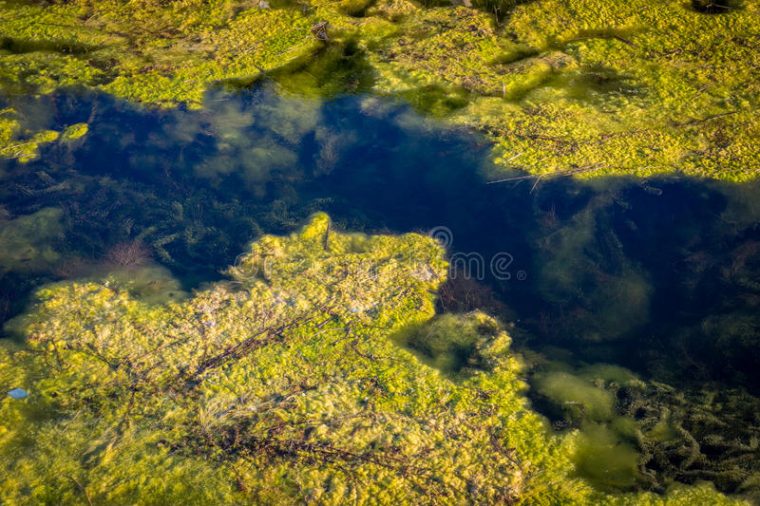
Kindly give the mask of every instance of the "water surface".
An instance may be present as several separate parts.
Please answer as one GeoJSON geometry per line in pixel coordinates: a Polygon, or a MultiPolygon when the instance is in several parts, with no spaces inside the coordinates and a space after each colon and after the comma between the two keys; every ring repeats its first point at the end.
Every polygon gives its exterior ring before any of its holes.
{"type": "MultiPolygon", "coordinates": [[[[44,97],[10,98],[29,128],[61,128],[80,121],[90,123],[89,134],[81,140],[44,146],[38,160],[23,164],[6,160],[0,164],[0,319],[7,321],[22,311],[33,288],[50,281],[97,276],[141,266],[143,293],[157,301],[179,296],[221,275],[248,243],[261,234],[293,231],[311,212],[326,210],[340,227],[371,232],[434,231],[448,246],[454,270],[441,298],[441,310],[464,311],[483,306],[510,324],[517,347],[535,360],[538,384],[550,385],[545,375],[560,369],[582,376],[589,364],[608,363],[627,367],[646,380],[662,381],[690,393],[716,387],[750,393],[750,405],[760,393],[760,309],[760,213],[758,184],[736,186],[674,177],[644,181],[619,178],[586,182],[568,178],[544,181],[527,178],[490,184],[489,144],[479,135],[424,119],[402,103],[365,96],[345,96],[326,101],[280,96],[267,85],[242,93],[211,92],[203,110],[147,110],[104,95],[72,91],[44,97]]],[[[559,424],[565,415],[551,402],[555,389],[535,391],[535,404],[559,424]]],[[[729,417],[738,439],[751,437],[760,421],[745,414],[729,417]]],[[[736,479],[718,484],[730,492],[737,487],[736,479]]]]}

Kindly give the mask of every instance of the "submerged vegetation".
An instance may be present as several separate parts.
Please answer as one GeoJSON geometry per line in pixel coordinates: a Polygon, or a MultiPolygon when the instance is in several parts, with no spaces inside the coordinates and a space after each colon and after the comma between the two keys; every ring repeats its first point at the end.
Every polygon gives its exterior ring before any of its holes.
{"type": "Polygon", "coordinates": [[[0,325],[0,504],[285,504],[724,504],[760,501],[760,381],[755,373],[760,363],[760,209],[757,198],[760,78],[760,4],[751,1],[459,0],[0,0],[0,325]],[[364,235],[339,229],[415,231],[456,221],[456,243],[468,264],[448,266],[443,246],[423,235],[364,235]],[[470,275],[472,257],[498,250],[510,263],[497,281],[470,275]],[[290,236],[262,235],[295,230],[311,212],[327,209],[340,218],[336,226],[321,212],[290,236]],[[716,180],[694,187],[671,184],[673,174],[716,180]],[[624,353],[635,372],[605,363],[624,353]],[[255,240],[230,266],[243,244],[255,240]]]}
{"type": "MultiPolygon", "coordinates": [[[[516,2],[474,2],[474,7],[421,6],[407,0],[267,2],[185,0],[181,2],[76,0],[59,3],[5,0],[0,5],[0,89],[4,93],[48,93],[66,86],[79,85],[103,90],[124,98],[156,106],[201,106],[205,91],[214,83],[242,86],[268,75],[278,80],[285,90],[324,95],[345,91],[370,91],[404,97],[420,109],[487,133],[495,143],[496,177],[510,176],[510,169],[521,169],[537,177],[623,175],[647,176],[675,173],[733,181],[753,180],[758,176],[758,87],[760,11],[756,2],[696,2],[638,0],[624,3],[599,0],[516,2]]],[[[7,134],[18,126],[0,129],[0,149],[5,157],[20,134],[7,134]]],[[[26,149],[51,139],[52,133],[38,132],[26,149]]]]}
{"type": "Polygon", "coordinates": [[[337,232],[324,214],[318,214],[298,233],[287,237],[263,236],[229,271],[230,280],[211,285],[184,301],[152,306],[106,281],[62,283],[39,290],[35,308],[17,325],[28,338],[30,349],[18,349],[4,342],[0,364],[2,390],[22,389],[26,398],[4,397],[1,402],[0,448],[4,476],[0,488],[3,503],[110,503],[114,504],[275,502],[308,501],[323,503],[465,503],[590,504],[733,504],[707,485],[672,485],[663,497],[648,493],[608,495],[591,487],[574,473],[573,456],[584,449],[581,435],[552,436],[525,400],[520,361],[510,350],[510,339],[495,320],[479,312],[434,319],[433,292],[446,277],[443,250],[434,240],[417,235],[369,236],[337,232]],[[448,341],[467,343],[472,359],[466,369],[447,366],[446,354],[460,355],[460,351],[439,345],[448,336],[448,341]],[[410,339],[446,367],[446,374],[423,363],[394,341],[410,339]]]}
{"type": "MultiPolygon", "coordinates": [[[[210,336],[221,340],[248,333],[239,313],[222,313],[232,327],[218,336],[193,320],[188,309],[211,291],[237,289],[262,275],[271,284],[316,302],[334,287],[325,277],[313,285],[303,270],[317,255],[298,241],[267,237],[260,244],[285,256],[254,262],[246,255],[230,273],[233,280],[219,283],[216,271],[232,262],[246,240],[267,231],[291,231],[314,209],[331,209],[343,229],[420,230],[427,223],[450,223],[461,251],[508,247],[530,279],[485,285],[456,271],[445,284],[440,267],[418,270],[436,293],[437,317],[427,304],[423,315],[388,325],[374,322],[382,295],[373,288],[377,271],[349,291],[348,315],[364,322],[341,333],[364,336],[366,323],[388,348],[362,341],[335,349],[333,341],[292,341],[285,358],[302,355],[322,365],[333,362],[311,349],[335,350],[381,377],[400,372],[394,360],[406,360],[403,375],[434,375],[450,392],[475,382],[505,381],[487,391],[482,403],[461,405],[477,420],[503,401],[491,391],[511,387],[518,392],[503,403],[503,416],[529,417],[529,444],[504,421],[504,445],[521,455],[515,467],[505,466],[518,500],[531,504],[559,497],[563,500],[656,503],[685,494],[713,494],[705,484],[696,489],[680,486],[710,480],[721,492],[758,497],[756,399],[735,386],[752,386],[756,361],[757,289],[756,190],[740,185],[729,187],[738,193],[724,203],[723,185],[691,185],[660,180],[593,190],[586,182],[556,181],[533,190],[531,183],[514,189],[483,183],[475,170],[488,151],[479,137],[435,128],[404,106],[366,97],[341,97],[321,106],[315,99],[278,96],[267,86],[251,93],[212,93],[204,110],[145,110],[103,95],[46,96],[19,102],[19,110],[55,110],[44,126],[90,122],[82,141],[44,146],[41,158],[24,163],[8,162],[0,194],[3,204],[0,234],[2,240],[0,309],[4,318],[29,310],[22,295],[45,283],[61,282],[38,293],[55,295],[61,312],[90,305],[90,289],[128,300],[135,313],[98,305],[86,322],[78,313],[41,312],[47,301],[5,327],[17,342],[31,338],[32,348],[13,351],[14,364],[1,388],[28,391],[23,407],[40,400],[36,381],[50,378],[47,371],[26,381],[47,351],[34,344],[33,328],[46,328],[45,335],[60,335],[45,324],[83,322],[73,342],[103,323],[113,335],[134,318],[143,318],[113,344],[120,361],[131,352],[132,336],[146,331],[157,344],[176,337],[175,324],[196,346],[210,336]],[[509,337],[527,356],[536,339],[576,348],[586,361],[617,361],[603,350],[631,345],[628,362],[646,381],[618,369],[546,365],[534,357],[499,377],[504,357],[516,360],[509,337]],[[657,314],[666,298],[682,302],[690,318],[676,321],[679,305],[664,318],[657,314]],[[704,382],[717,376],[735,387],[710,396],[721,388],[704,382]],[[667,217],[679,227],[652,227],[647,221],[667,217]],[[702,298],[697,287],[712,281],[721,285],[702,298]],[[553,436],[537,413],[547,414],[558,433],[553,436]],[[568,482],[563,492],[541,480],[568,482]],[[279,264],[293,253],[298,265],[279,264]],[[476,309],[501,317],[505,327],[476,309]],[[484,217],[475,228],[471,216],[484,217]]],[[[156,452],[156,441],[173,441],[167,451],[174,459],[180,452],[172,437],[145,432],[145,426],[177,429],[161,410],[146,412],[131,440],[113,443],[128,458],[93,467],[67,455],[65,466],[93,497],[116,497],[90,480],[108,479],[103,484],[140,482],[143,463],[128,472],[119,468],[156,452]]],[[[9,489],[25,495],[29,479],[51,494],[82,494],[71,479],[64,487],[39,468],[33,476],[24,469],[56,452],[81,456],[86,443],[72,436],[71,446],[56,446],[55,430],[74,431],[74,425],[37,425],[43,412],[60,422],[73,414],[46,403],[18,431],[42,431],[39,445],[12,446],[9,489]],[[29,448],[18,469],[12,461],[29,448]]],[[[209,454],[185,413],[182,456],[209,454]]],[[[423,266],[431,256],[417,241],[408,253],[390,236],[387,249],[423,266]]],[[[220,473],[220,490],[239,484],[225,471],[228,456],[197,468],[220,473]]],[[[80,421],[86,405],[99,414],[102,391],[89,391],[75,411],[80,421]]],[[[324,235],[330,254],[346,252],[344,236],[333,231],[324,235]]],[[[357,259],[376,250],[365,236],[354,236],[357,259]]],[[[433,387],[404,384],[402,400],[433,387]]],[[[271,382],[289,368],[281,361],[266,370],[271,382]]],[[[223,502],[267,495],[236,495],[198,500],[223,502]]],[[[252,306],[268,301],[266,291],[249,296],[252,306]]],[[[459,477],[444,487],[451,494],[461,494],[459,477]]],[[[157,390],[154,395],[181,398],[184,391],[157,390]]],[[[378,491],[396,478],[379,478],[371,468],[378,491]]],[[[308,372],[322,379],[327,373],[315,365],[308,372]]],[[[275,347],[266,356],[274,362],[283,349],[275,347]]],[[[347,369],[324,365],[336,377],[347,369]]],[[[323,338],[337,340],[339,335],[325,329],[323,338]]],[[[251,477],[249,492],[263,485],[251,477]]],[[[474,452],[492,459],[481,445],[474,452]]],[[[270,313],[275,324],[286,316],[270,313]]],[[[434,301],[426,290],[419,300],[434,301]]],[[[214,442],[215,452],[227,447],[214,442]]]]}
{"type": "Polygon", "coordinates": [[[552,419],[554,428],[560,431],[571,429],[579,430],[579,448],[574,457],[580,471],[598,486],[609,489],[635,486],[661,491],[673,480],[690,483],[703,479],[713,481],[722,489],[744,494],[756,501],[760,498],[758,483],[760,472],[756,458],[760,403],[757,398],[737,389],[721,389],[714,385],[707,385],[700,390],[681,391],[656,381],[645,382],[621,367],[605,364],[585,365],[574,370],[564,363],[545,361],[536,367],[533,380],[535,386],[534,399],[552,419]]]}

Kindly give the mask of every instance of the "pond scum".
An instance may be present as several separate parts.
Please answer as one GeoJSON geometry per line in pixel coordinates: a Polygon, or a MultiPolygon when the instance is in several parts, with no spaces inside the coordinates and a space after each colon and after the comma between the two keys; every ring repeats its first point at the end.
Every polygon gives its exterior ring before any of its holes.
{"type": "MultiPolygon", "coordinates": [[[[41,288],[30,311],[6,327],[25,341],[23,348],[4,338],[0,344],[0,392],[15,392],[0,399],[0,504],[184,504],[287,503],[726,504],[758,499],[758,400],[736,389],[677,390],[610,365],[560,364],[527,352],[526,363],[510,350],[511,338],[498,321],[480,311],[435,316],[436,291],[445,280],[444,250],[431,240],[418,235],[372,236],[339,233],[320,213],[298,235],[260,238],[228,273],[228,278],[188,295],[167,270],[150,262],[141,239],[114,245],[101,266],[68,265],[59,277],[78,279],[41,288]],[[558,432],[528,404],[524,379],[532,374],[534,402],[541,402],[558,432]],[[745,495],[727,499],[713,487],[745,495]]],[[[15,98],[80,88],[99,91],[152,108],[202,108],[211,87],[243,88],[267,77],[281,93],[313,98],[291,123],[269,118],[293,146],[313,124],[320,98],[361,91],[402,98],[423,113],[483,132],[494,142],[492,179],[511,179],[519,169],[533,178],[686,175],[745,184],[759,177],[760,4],[752,1],[479,0],[459,2],[392,0],[82,0],[38,1],[0,0],[0,158],[34,162],[42,146],[74,146],[89,133],[86,121],[45,129],[12,105],[15,98]]],[[[14,218],[0,206],[0,269],[30,274],[57,266],[62,255],[49,245],[64,235],[66,216],[51,206],[14,218]]],[[[615,282],[637,296],[622,302],[609,285],[580,302],[586,312],[573,321],[591,342],[613,339],[646,321],[651,289],[635,267],[621,260],[615,282]]],[[[570,297],[588,269],[573,263],[592,242],[593,215],[581,212],[571,228],[546,240],[548,261],[538,280],[548,296],[570,297]]],[[[246,182],[257,196],[272,173],[297,161],[289,150],[234,131],[251,118],[226,118],[233,128],[223,136],[230,152],[246,152],[246,182]]],[[[748,296],[746,317],[718,316],[703,325],[714,340],[741,341],[752,354],[756,301],[748,296]]],[[[229,172],[237,156],[221,154],[194,168],[199,176],[216,181],[229,172]]],[[[318,163],[328,167],[342,140],[317,132],[325,148],[318,163]]],[[[148,245],[168,265],[172,259],[158,239],[148,245]]],[[[221,248],[218,240],[187,240],[200,248],[221,248]]],[[[754,251],[741,251],[735,263],[750,262],[754,251]]],[[[757,293],[754,271],[742,283],[757,293]]]]}
{"type": "MultiPolygon", "coordinates": [[[[372,236],[335,232],[326,214],[316,214],[302,230],[287,237],[263,236],[228,270],[229,280],[215,283],[185,300],[150,305],[112,281],[59,283],[39,290],[35,309],[13,325],[28,338],[29,348],[19,349],[3,343],[0,365],[0,385],[28,393],[27,398],[4,397],[0,406],[1,501],[5,504],[226,504],[349,503],[396,504],[735,504],[706,484],[670,484],[663,496],[649,492],[607,494],[575,475],[574,457],[586,444],[580,432],[554,436],[525,400],[521,360],[510,352],[510,338],[495,319],[478,312],[434,317],[434,292],[445,279],[444,249],[432,239],[418,235],[372,236]]],[[[596,419],[613,416],[600,391],[596,419]]],[[[625,457],[610,449],[599,465],[625,457]]]]}
{"type": "MultiPolygon", "coordinates": [[[[439,6],[435,0],[419,5],[408,0],[278,0],[257,2],[240,0],[133,0],[34,2],[3,0],[0,6],[0,87],[4,94],[48,93],[63,87],[84,86],[154,106],[201,106],[205,92],[212,84],[247,85],[265,76],[279,76],[284,90],[321,95],[360,90],[404,97],[421,110],[485,132],[495,143],[496,178],[508,176],[516,168],[541,177],[555,176],[650,175],[676,173],[732,181],[748,181],[758,177],[758,98],[760,94],[760,5],[750,0],[677,0],[613,2],[606,0],[545,0],[523,3],[510,0],[476,0],[473,6],[439,6]]],[[[56,133],[29,130],[11,108],[0,110],[0,156],[30,158],[36,145],[57,140],[56,133]]]]}

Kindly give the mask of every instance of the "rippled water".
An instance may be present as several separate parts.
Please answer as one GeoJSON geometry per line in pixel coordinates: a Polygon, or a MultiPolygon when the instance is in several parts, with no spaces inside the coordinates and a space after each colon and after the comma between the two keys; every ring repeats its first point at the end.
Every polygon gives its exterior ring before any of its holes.
{"type": "MultiPolygon", "coordinates": [[[[231,94],[219,91],[211,93],[203,110],[147,110],[106,96],[72,91],[45,97],[12,99],[30,128],[61,128],[77,122],[89,122],[90,132],[81,140],[44,146],[38,160],[27,163],[0,161],[0,319],[7,320],[22,311],[33,288],[53,280],[91,276],[139,264],[150,265],[143,286],[163,283],[164,289],[148,290],[156,300],[182,293],[216,278],[259,233],[292,231],[312,211],[327,210],[340,227],[370,231],[431,231],[448,246],[452,257],[452,279],[443,290],[441,310],[464,310],[484,306],[511,324],[516,345],[530,357],[540,350],[536,371],[581,370],[589,364],[604,362],[625,366],[643,377],[693,390],[716,384],[760,394],[760,224],[759,184],[737,186],[685,179],[576,181],[568,178],[550,181],[520,178],[489,184],[495,173],[488,159],[489,145],[482,137],[423,119],[402,103],[365,96],[340,97],[325,102],[281,96],[266,85],[252,91],[231,94]]],[[[548,401],[554,394],[550,381],[539,378],[535,404],[556,421],[562,417],[548,401]]]]}

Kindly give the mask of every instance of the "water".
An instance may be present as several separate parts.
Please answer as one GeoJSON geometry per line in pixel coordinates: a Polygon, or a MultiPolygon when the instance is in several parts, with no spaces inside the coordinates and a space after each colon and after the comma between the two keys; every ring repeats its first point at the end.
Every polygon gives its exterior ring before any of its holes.
{"type": "MultiPolygon", "coordinates": [[[[753,204],[760,193],[759,184],[736,186],[676,178],[643,181],[620,178],[582,182],[568,178],[541,182],[529,178],[490,184],[489,144],[480,136],[423,119],[402,103],[365,96],[343,96],[325,101],[280,96],[268,85],[240,93],[211,92],[203,110],[148,110],[102,95],[72,91],[45,97],[18,97],[10,100],[30,128],[60,128],[83,121],[90,124],[89,134],[81,140],[44,146],[39,159],[28,163],[0,161],[0,319],[5,321],[22,312],[34,287],[55,280],[85,277],[140,264],[145,280],[135,280],[146,297],[158,301],[177,296],[222,276],[221,272],[258,234],[290,232],[315,210],[326,210],[340,227],[371,232],[434,231],[449,248],[455,270],[441,297],[441,310],[490,309],[510,324],[517,348],[533,359],[538,385],[556,371],[619,387],[612,374],[588,376],[588,364],[609,363],[625,366],[645,379],[666,382],[690,393],[706,388],[747,389],[751,406],[760,392],[760,310],[760,209],[753,204]]],[[[582,422],[596,442],[617,438],[611,431],[622,420],[611,416],[582,422]]],[[[536,406],[558,424],[574,423],[540,387],[533,393],[536,406]]],[[[732,422],[742,439],[758,425],[738,408],[732,422]]],[[[630,486],[630,460],[616,453],[621,474],[613,485],[630,486]]],[[[625,389],[617,390],[618,404],[627,405],[625,389]]],[[[664,403],[667,395],[658,391],[650,397],[664,403]]]]}

